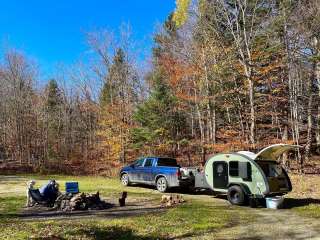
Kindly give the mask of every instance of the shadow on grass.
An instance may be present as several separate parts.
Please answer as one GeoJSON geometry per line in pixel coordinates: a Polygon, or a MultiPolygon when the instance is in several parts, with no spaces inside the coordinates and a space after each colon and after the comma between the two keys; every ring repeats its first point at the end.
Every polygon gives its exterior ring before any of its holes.
{"type": "MultiPolygon", "coordinates": [[[[174,187],[169,189],[168,189],[166,193],[161,193],[164,194],[171,194],[169,193],[175,194],[173,193],[180,194],[199,195],[215,195],[215,194],[212,190],[208,189],[196,189],[184,187],[174,187]]],[[[154,190],[156,191],[156,187],[151,185],[136,183],[132,184],[131,183],[130,187],[138,187],[147,189],[154,190]]]]}
{"type": "MultiPolygon", "coordinates": [[[[29,239],[31,240],[65,240],[70,238],[75,239],[84,239],[107,240],[115,240],[113,239],[122,240],[166,240],[183,239],[193,237],[203,237],[204,232],[193,232],[179,235],[174,237],[167,237],[156,234],[142,235],[137,234],[134,230],[126,227],[111,226],[109,227],[100,227],[92,226],[90,227],[82,228],[65,232],[67,237],[62,237],[57,235],[42,237],[37,237],[29,239]]],[[[206,232],[205,233],[209,234],[215,232],[215,230],[211,230],[206,232]]]]}
{"type": "Polygon", "coordinates": [[[146,184],[134,183],[132,183],[128,186],[126,187],[136,187],[148,189],[152,190],[156,190],[155,186],[150,185],[146,184]]]}
{"type": "Polygon", "coordinates": [[[314,204],[319,205],[320,208],[320,199],[308,198],[299,199],[291,198],[285,198],[284,201],[284,208],[286,209],[290,209],[296,207],[309,206],[307,205],[314,204]]]}
{"type": "Polygon", "coordinates": [[[163,208],[158,207],[160,206],[156,206],[154,207],[133,208],[127,209],[118,209],[120,208],[112,209],[101,210],[79,211],[66,212],[58,211],[54,211],[32,212],[28,213],[28,212],[16,215],[15,216],[21,219],[32,220],[36,220],[49,218],[56,219],[69,219],[73,218],[77,219],[86,218],[98,217],[103,218],[120,218],[129,217],[140,216],[144,214],[152,214],[164,212],[167,209],[163,208]]]}
{"type": "Polygon", "coordinates": [[[76,230],[68,232],[67,235],[78,238],[79,237],[86,237],[91,239],[102,240],[121,239],[132,240],[136,239],[145,240],[154,240],[158,239],[161,240],[166,239],[158,236],[156,236],[149,235],[145,236],[137,235],[133,230],[128,228],[115,226],[111,226],[113,227],[106,227],[102,228],[98,227],[90,227],[85,229],[83,228],[76,230]]]}

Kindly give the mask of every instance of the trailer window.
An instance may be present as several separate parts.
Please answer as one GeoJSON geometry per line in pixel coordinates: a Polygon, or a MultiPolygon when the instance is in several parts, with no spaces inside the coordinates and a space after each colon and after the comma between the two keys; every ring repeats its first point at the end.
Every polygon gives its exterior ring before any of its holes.
{"type": "Polygon", "coordinates": [[[249,162],[241,162],[239,168],[239,175],[243,180],[244,181],[252,181],[252,170],[251,163],[249,162]]]}
{"type": "Polygon", "coordinates": [[[259,165],[262,169],[266,176],[267,177],[277,177],[282,175],[282,170],[281,165],[275,163],[269,162],[267,162],[259,161],[259,165]]]}
{"type": "Polygon", "coordinates": [[[280,165],[276,164],[271,164],[273,165],[270,165],[269,175],[272,177],[277,177],[282,175],[282,169],[280,165]]]}
{"type": "Polygon", "coordinates": [[[239,175],[239,162],[237,161],[230,161],[229,164],[229,175],[234,177],[238,177],[239,175]]]}

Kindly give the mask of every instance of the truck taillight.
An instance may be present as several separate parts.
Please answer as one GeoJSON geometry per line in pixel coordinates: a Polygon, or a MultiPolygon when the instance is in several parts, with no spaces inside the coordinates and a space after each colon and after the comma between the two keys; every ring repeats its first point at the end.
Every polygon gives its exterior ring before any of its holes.
{"type": "Polygon", "coordinates": [[[179,169],[178,169],[176,173],[176,175],[179,179],[181,177],[181,173],[179,169]]]}

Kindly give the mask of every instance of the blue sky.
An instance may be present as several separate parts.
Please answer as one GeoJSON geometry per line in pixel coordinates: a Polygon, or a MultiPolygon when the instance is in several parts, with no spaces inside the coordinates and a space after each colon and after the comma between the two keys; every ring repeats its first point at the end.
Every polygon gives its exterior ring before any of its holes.
{"type": "Polygon", "coordinates": [[[35,0],[24,1],[18,0],[11,0],[9,1],[2,1],[0,9],[0,49],[7,47],[12,47],[20,49],[33,58],[37,59],[41,69],[49,74],[53,73],[55,65],[59,63],[71,64],[77,61],[84,53],[88,48],[85,41],[84,33],[98,29],[105,28],[117,31],[123,21],[131,24],[134,40],[142,43],[147,49],[151,49],[152,43],[152,34],[155,30],[156,23],[163,22],[171,11],[175,8],[175,0],[121,0],[123,1],[111,0],[35,0]]]}

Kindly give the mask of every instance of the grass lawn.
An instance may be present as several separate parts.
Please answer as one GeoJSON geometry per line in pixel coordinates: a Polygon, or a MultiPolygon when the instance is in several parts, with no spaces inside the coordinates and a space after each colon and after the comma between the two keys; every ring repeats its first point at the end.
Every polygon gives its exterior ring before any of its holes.
{"type": "MultiPolygon", "coordinates": [[[[186,203],[178,206],[154,213],[124,217],[111,218],[94,216],[85,218],[52,220],[21,220],[16,214],[22,211],[25,201],[25,184],[28,179],[35,179],[38,187],[50,179],[56,179],[64,192],[64,182],[69,180],[78,181],[82,192],[94,192],[99,190],[102,198],[117,198],[122,191],[127,191],[129,198],[138,200],[146,198],[159,204],[161,194],[151,188],[131,187],[123,187],[118,179],[97,177],[44,176],[21,176],[3,179],[0,175],[0,239],[161,239],[192,238],[197,239],[201,238],[210,239],[241,239],[242,232],[252,237],[259,233],[255,228],[262,229],[266,227],[264,222],[271,214],[276,214],[280,221],[285,221],[288,216],[283,214],[282,210],[273,212],[263,209],[251,209],[247,207],[238,207],[229,205],[225,200],[204,195],[185,195],[186,203]],[[255,224],[252,230],[247,229],[251,224],[255,224]]],[[[320,217],[319,203],[313,203],[294,207],[289,210],[283,210],[285,214],[297,213],[303,216],[320,217]]],[[[296,196],[297,192],[293,191],[289,196],[292,202],[296,196]]],[[[315,200],[316,196],[307,195],[315,200]]],[[[294,177],[294,181],[302,180],[294,177]]],[[[275,236],[280,235],[276,231],[275,236]]],[[[297,224],[295,219],[293,225],[297,224]]],[[[283,231],[279,227],[279,232],[283,231]]]]}

